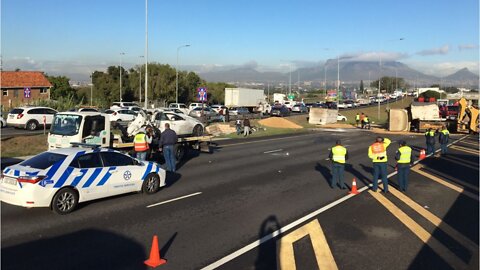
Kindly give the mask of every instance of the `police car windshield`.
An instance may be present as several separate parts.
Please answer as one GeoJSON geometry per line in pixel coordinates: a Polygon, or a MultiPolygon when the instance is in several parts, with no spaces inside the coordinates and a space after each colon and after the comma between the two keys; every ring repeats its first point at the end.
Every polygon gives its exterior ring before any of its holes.
{"type": "Polygon", "coordinates": [[[80,127],[81,122],[82,120],[82,116],[77,115],[63,114],[57,114],[54,119],[53,123],[51,127],[50,132],[52,134],[69,136],[78,134],[80,127]]]}
{"type": "Polygon", "coordinates": [[[38,155],[22,162],[18,165],[39,169],[45,169],[51,166],[57,162],[65,159],[68,156],[61,154],[48,152],[44,152],[44,153],[38,155]]]}

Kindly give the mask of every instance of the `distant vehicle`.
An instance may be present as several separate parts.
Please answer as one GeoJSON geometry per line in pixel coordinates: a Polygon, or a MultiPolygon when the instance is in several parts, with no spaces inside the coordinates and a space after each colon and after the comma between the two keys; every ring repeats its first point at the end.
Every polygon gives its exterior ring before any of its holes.
{"type": "Polygon", "coordinates": [[[184,103],[170,103],[168,107],[168,108],[172,109],[176,109],[176,110],[180,111],[185,114],[188,114],[189,109],[188,108],[184,103]]]}
{"type": "Polygon", "coordinates": [[[112,109],[116,109],[130,107],[136,106],[134,107],[140,107],[139,105],[133,102],[113,102],[111,107],[109,108],[112,109]]]}
{"type": "Polygon", "coordinates": [[[123,109],[119,108],[121,109],[116,109],[106,110],[105,113],[110,115],[110,121],[133,121],[136,117],[138,113],[135,112],[131,110],[125,109],[123,109]]]}
{"type": "Polygon", "coordinates": [[[2,192],[1,200],[6,203],[26,207],[50,207],[54,212],[63,215],[74,211],[78,203],[132,192],[142,192],[148,194],[153,194],[166,184],[166,178],[165,171],[155,162],[140,161],[120,152],[104,148],[96,148],[90,149],[75,147],[51,150],[37,155],[18,164],[4,168],[0,183],[0,190],[9,192],[2,192]]]}
{"type": "Polygon", "coordinates": [[[236,115],[234,116],[240,115],[244,115],[249,114],[249,112],[247,108],[241,107],[232,107],[234,108],[229,108],[229,115],[236,115]]]}
{"type": "Polygon", "coordinates": [[[353,104],[354,102],[350,100],[346,100],[348,101],[344,101],[344,103],[347,107],[348,108],[353,108],[353,104]]]}
{"type": "Polygon", "coordinates": [[[285,101],[284,104],[287,108],[288,109],[291,111],[292,111],[293,106],[298,103],[295,101],[285,101]]]}
{"type": "Polygon", "coordinates": [[[300,104],[296,104],[292,107],[291,111],[294,112],[303,113],[307,113],[308,111],[308,107],[304,106],[306,105],[300,104]]]}
{"type": "Polygon", "coordinates": [[[209,107],[217,113],[219,113],[222,108],[223,110],[225,115],[225,109],[226,111],[227,107],[223,105],[213,105],[209,107]]]}
{"type": "Polygon", "coordinates": [[[207,105],[203,103],[190,103],[188,107],[188,115],[193,109],[197,108],[201,108],[203,105],[203,107],[207,107],[207,105]]]}
{"type": "Polygon", "coordinates": [[[348,105],[345,103],[338,103],[337,105],[338,109],[344,109],[348,108],[348,105]]]}
{"type": "Polygon", "coordinates": [[[7,123],[6,125],[6,122],[2,116],[0,116],[0,127],[2,128],[6,127],[7,123]]]}
{"type": "Polygon", "coordinates": [[[283,117],[288,116],[290,115],[290,111],[286,106],[282,105],[283,106],[275,106],[273,107],[271,112],[271,116],[278,116],[283,117]]]}
{"type": "Polygon", "coordinates": [[[203,112],[203,116],[205,116],[208,120],[217,116],[217,113],[211,109],[207,107],[203,108],[203,109],[200,107],[196,107],[189,112],[189,116],[197,118],[201,118],[203,112]]]}
{"type": "Polygon", "coordinates": [[[47,127],[52,124],[53,118],[57,111],[51,108],[45,107],[19,107],[11,110],[7,117],[7,126],[12,126],[18,128],[23,128],[31,131],[35,130],[40,127],[43,126],[44,120],[47,127]]]}
{"type": "Polygon", "coordinates": [[[100,111],[94,108],[79,108],[78,111],[81,112],[98,112],[100,111]]]}
{"type": "Polygon", "coordinates": [[[346,116],[342,115],[343,114],[338,113],[337,117],[337,121],[339,121],[346,122],[347,120],[346,116]]]}

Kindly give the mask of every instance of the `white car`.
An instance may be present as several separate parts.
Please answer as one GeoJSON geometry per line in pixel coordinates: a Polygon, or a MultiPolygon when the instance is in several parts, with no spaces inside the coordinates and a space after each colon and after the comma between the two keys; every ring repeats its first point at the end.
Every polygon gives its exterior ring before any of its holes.
{"type": "Polygon", "coordinates": [[[221,109],[223,109],[224,115],[227,108],[226,106],[222,105],[213,105],[209,107],[218,114],[219,113],[221,109]]]}
{"type": "Polygon", "coordinates": [[[136,117],[138,113],[134,111],[126,109],[113,109],[109,110],[106,110],[105,113],[110,115],[110,121],[133,121],[136,117]]]}
{"type": "Polygon", "coordinates": [[[169,123],[171,129],[175,131],[177,135],[181,136],[182,135],[192,135],[199,136],[203,135],[204,131],[204,125],[198,120],[192,117],[183,114],[179,114],[171,111],[157,111],[153,116],[153,122],[155,126],[163,132],[165,129],[165,123],[169,123]]]}
{"type": "Polygon", "coordinates": [[[54,116],[57,112],[57,111],[51,108],[45,107],[19,107],[14,109],[7,115],[7,126],[12,126],[18,128],[22,128],[33,131],[42,126],[43,126],[44,122],[48,128],[52,123],[54,116]]]}
{"type": "Polygon", "coordinates": [[[112,109],[117,109],[129,107],[140,107],[139,105],[133,102],[113,102],[111,107],[109,108],[112,109]]]}
{"type": "Polygon", "coordinates": [[[187,106],[183,103],[170,103],[168,107],[170,109],[174,111],[180,111],[184,114],[188,114],[189,111],[187,106]]]}
{"type": "Polygon", "coordinates": [[[156,163],[137,160],[125,154],[105,148],[87,148],[73,147],[52,150],[39,154],[18,164],[5,168],[0,179],[0,200],[9,204],[26,207],[49,207],[58,214],[67,214],[71,212],[77,207],[78,203],[117,195],[132,192],[142,191],[147,194],[152,194],[158,191],[160,187],[165,186],[165,171],[156,163]]]}
{"type": "Polygon", "coordinates": [[[201,108],[203,107],[201,106],[206,107],[207,107],[207,104],[201,103],[190,103],[188,107],[188,113],[194,109],[198,107],[201,108]]]}
{"type": "Polygon", "coordinates": [[[338,109],[344,109],[348,108],[347,104],[343,103],[338,103],[337,106],[338,109]]]}
{"type": "Polygon", "coordinates": [[[346,122],[347,120],[346,116],[342,115],[343,114],[338,113],[337,117],[337,121],[339,121],[346,122]]]}

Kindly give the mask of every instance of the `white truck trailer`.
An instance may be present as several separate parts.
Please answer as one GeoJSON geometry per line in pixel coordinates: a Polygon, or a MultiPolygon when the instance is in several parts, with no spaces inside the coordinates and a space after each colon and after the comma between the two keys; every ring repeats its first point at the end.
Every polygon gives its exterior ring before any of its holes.
{"type": "Polygon", "coordinates": [[[253,112],[270,113],[271,108],[266,101],[265,95],[263,89],[236,88],[225,88],[225,103],[224,103],[226,107],[245,107],[249,109],[249,111],[253,112]]]}

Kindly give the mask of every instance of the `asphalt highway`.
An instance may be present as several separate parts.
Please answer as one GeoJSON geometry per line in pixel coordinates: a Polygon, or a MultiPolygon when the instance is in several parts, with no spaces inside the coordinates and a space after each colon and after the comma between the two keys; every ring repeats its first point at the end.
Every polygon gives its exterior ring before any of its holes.
{"type": "MultiPolygon", "coordinates": [[[[148,258],[153,235],[158,235],[161,256],[168,261],[158,269],[199,269],[218,262],[217,267],[225,269],[278,269],[283,236],[318,217],[340,269],[403,269],[414,264],[410,261],[391,268],[391,257],[374,255],[378,247],[385,247],[385,254],[395,254],[394,262],[418,258],[418,251],[428,258],[433,254],[420,243],[380,204],[374,202],[378,199],[366,191],[285,231],[262,244],[247,250],[243,248],[301,218],[346,196],[346,190],[332,189],[328,185],[330,161],[326,160],[329,149],[339,138],[348,149],[350,157],[345,177],[349,186],[355,176],[359,190],[371,182],[371,163],[367,156],[367,149],[377,135],[365,130],[325,130],[293,136],[219,141],[212,154],[190,153],[188,160],[182,164],[177,173],[167,175],[168,186],[153,195],[129,194],[82,204],[77,211],[65,216],[59,216],[46,209],[26,209],[1,203],[2,269],[147,269],[143,262],[148,258]],[[352,216],[360,224],[366,224],[370,231],[359,236],[344,231],[360,231],[351,220],[352,216]],[[387,229],[383,226],[374,226],[375,220],[398,225],[397,229],[387,229]],[[370,258],[356,265],[348,260],[348,256],[370,258]],[[221,260],[234,252],[238,255],[226,260],[221,260]],[[358,237],[367,239],[363,242],[358,241],[351,245],[358,237]],[[395,239],[399,244],[393,245],[391,239],[395,239]],[[372,234],[380,237],[371,239],[372,234]]],[[[313,245],[302,237],[294,248],[296,254],[302,254],[296,261],[298,269],[314,269],[315,259],[313,245]]],[[[389,137],[393,142],[389,149],[389,173],[394,172],[394,154],[400,139],[405,140],[413,147],[417,156],[419,148],[424,148],[424,136],[394,135],[389,137]]],[[[434,201],[436,187],[416,183],[412,179],[411,192],[422,199],[422,189],[430,195],[423,199],[434,201]]],[[[478,229],[478,178],[474,179],[475,171],[470,171],[468,178],[476,188],[477,202],[467,210],[477,214],[471,218],[478,229]]],[[[462,231],[478,245],[478,234],[467,226],[462,231]]],[[[440,165],[436,162],[425,166],[445,168],[449,162],[440,165]]],[[[454,194],[444,200],[445,205],[456,198],[454,194]]],[[[478,164],[478,154],[471,163],[478,164]]],[[[443,212],[441,203],[436,207],[443,212]]],[[[451,218],[465,217],[460,214],[451,218]]],[[[455,134],[454,139],[463,137],[455,134]]],[[[470,205],[470,200],[462,203],[470,205]]]]}

